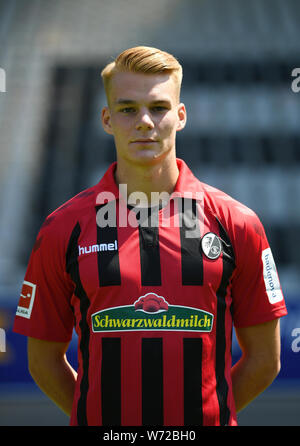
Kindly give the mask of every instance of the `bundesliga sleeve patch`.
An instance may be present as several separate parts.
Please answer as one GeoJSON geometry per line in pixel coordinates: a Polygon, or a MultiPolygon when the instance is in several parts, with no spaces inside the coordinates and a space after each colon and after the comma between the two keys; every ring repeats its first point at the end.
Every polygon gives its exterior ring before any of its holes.
{"type": "Polygon", "coordinates": [[[35,296],[36,289],[36,285],[30,282],[24,280],[23,284],[20,297],[19,303],[17,308],[16,315],[24,317],[29,319],[30,318],[33,305],[35,296]]]}
{"type": "Polygon", "coordinates": [[[280,288],[280,284],[274,259],[270,247],[262,251],[263,273],[266,290],[270,304],[274,304],[283,300],[283,296],[282,292],[280,288]]]}

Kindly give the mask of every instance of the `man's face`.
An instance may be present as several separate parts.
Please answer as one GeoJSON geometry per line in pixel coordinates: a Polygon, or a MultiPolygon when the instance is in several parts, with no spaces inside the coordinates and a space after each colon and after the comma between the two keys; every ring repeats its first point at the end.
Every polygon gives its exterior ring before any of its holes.
{"type": "Polygon", "coordinates": [[[186,107],[178,102],[178,88],[173,77],[167,74],[150,75],[139,73],[121,72],[115,74],[111,81],[107,107],[102,110],[102,122],[105,131],[114,136],[115,143],[118,159],[122,158],[131,163],[146,165],[159,162],[171,151],[175,149],[176,132],[184,128],[186,120],[186,107]]]}

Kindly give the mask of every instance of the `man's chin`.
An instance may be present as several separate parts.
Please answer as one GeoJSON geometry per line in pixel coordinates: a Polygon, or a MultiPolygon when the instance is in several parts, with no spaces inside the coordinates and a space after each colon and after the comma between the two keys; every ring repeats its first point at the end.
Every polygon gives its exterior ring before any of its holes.
{"type": "Polygon", "coordinates": [[[148,150],[143,150],[137,154],[126,157],[128,162],[137,165],[145,166],[149,165],[150,166],[156,164],[160,162],[164,159],[167,154],[165,153],[156,153],[152,151],[148,150]]]}
{"type": "Polygon", "coordinates": [[[172,150],[157,151],[150,149],[145,149],[141,150],[135,152],[128,155],[127,160],[133,164],[139,165],[142,166],[149,166],[154,165],[160,163],[166,159],[170,154],[172,150]]]}

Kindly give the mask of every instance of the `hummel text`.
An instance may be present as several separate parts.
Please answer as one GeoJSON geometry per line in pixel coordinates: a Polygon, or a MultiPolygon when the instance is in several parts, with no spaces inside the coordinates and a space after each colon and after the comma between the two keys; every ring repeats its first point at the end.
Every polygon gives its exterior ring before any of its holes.
{"type": "Polygon", "coordinates": [[[105,243],[90,245],[88,247],[84,247],[78,246],[79,252],[78,254],[79,256],[83,254],[89,254],[94,252],[105,251],[113,251],[118,249],[117,242],[117,240],[113,241],[115,242],[109,243],[105,243]]]}

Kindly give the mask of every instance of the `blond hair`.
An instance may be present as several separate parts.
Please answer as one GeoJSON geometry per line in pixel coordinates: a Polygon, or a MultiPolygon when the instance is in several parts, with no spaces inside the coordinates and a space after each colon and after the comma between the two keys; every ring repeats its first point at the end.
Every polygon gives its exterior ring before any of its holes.
{"type": "Polygon", "coordinates": [[[128,49],[119,54],[114,61],[106,65],[106,67],[102,70],[101,74],[106,94],[108,98],[110,82],[114,74],[118,72],[128,72],[150,74],[169,74],[173,76],[178,89],[178,97],[179,99],[182,80],[182,67],[176,58],[172,55],[156,48],[144,46],[140,46],[128,49]]]}

